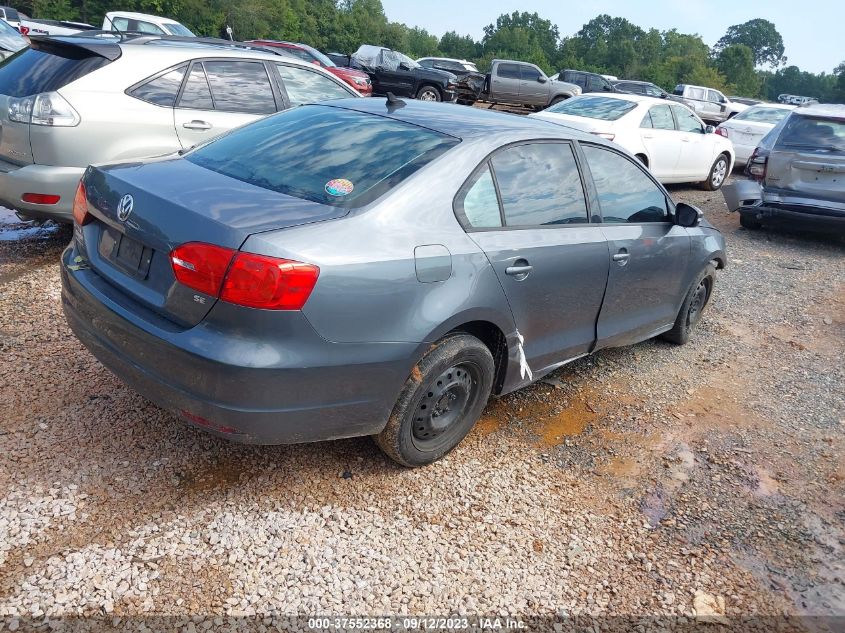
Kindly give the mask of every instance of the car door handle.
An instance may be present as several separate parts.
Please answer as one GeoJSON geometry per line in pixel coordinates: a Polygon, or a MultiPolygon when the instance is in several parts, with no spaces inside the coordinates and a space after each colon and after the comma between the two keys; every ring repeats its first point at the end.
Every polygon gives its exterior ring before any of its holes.
{"type": "Polygon", "coordinates": [[[623,248],[618,252],[612,256],[612,260],[622,266],[626,265],[630,256],[626,249],[623,248]]]}
{"type": "Polygon", "coordinates": [[[690,142],[690,139],[685,137],[681,139],[683,141],[681,142],[686,142],[686,143],[690,142]]]}
{"type": "Polygon", "coordinates": [[[516,277],[525,276],[533,270],[533,266],[529,265],[521,265],[517,266],[511,266],[507,267],[505,271],[507,275],[516,277]]]}
{"type": "Polygon", "coordinates": [[[649,134],[645,134],[644,133],[643,138],[648,139],[653,139],[653,135],[649,134]]]}
{"type": "Polygon", "coordinates": [[[194,120],[189,122],[183,123],[183,127],[187,129],[196,130],[207,130],[212,129],[213,125],[205,121],[198,120],[194,120]]]}

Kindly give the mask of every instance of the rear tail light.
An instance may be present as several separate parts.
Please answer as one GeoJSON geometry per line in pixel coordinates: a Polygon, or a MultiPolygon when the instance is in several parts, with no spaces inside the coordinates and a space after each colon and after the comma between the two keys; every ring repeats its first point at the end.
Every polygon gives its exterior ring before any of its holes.
{"type": "Polygon", "coordinates": [[[608,140],[612,142],[615,138],[615,134],[609,133],[596,132],[592,132],[592,134],[608,140]]]}
{"type": "Polygon", "coordinates": [[[80,181],[74,198],[72,210],[74,221],[76,224],[81,226],[87,224],[91,219],[87,206],[87,192],[84,184],[80,181]]]}
{"type": "Polygon", "coordinates": [[[203,243],[193,242],[176,247],[171,253],[171,263],[177,280],[188,287],[227,302],[253,308],[279,310],[299,310],[305,305],[319,277],[319,267],[300,262],[243,252],[203,243]]]}
{"type": "Polygon", "coordinates": [[[746,175],[753,179],[761,182],[765,179],[767,171],[768,153],[759,151],[759,148],[755,148],[746,166],[746,175]]]}
{"type": "Polygon", "coordinates": [[[21,197],[22,201],[27,203],[47,205],[53,205],[59,202],[61,196],[53,194],[29,193],[24,193],[21,197]]]}
{"type": "Polygon", "coordinates": [[[50,92],[19,98],[10,98],[8,102],[9,120],[17,122],[44,126],[63,127],[72,127],[78,125],[81,120],[78,114],[66,99],[56,92],[50,92]]]}
{"type": "Polygon", "coordinates": [[[720,126],[715,129],[715,133],[725,138],[729,138],[728,130],[720,126]]]}
{"type": "Polygon", "coordinates": [[[21,25],[19,28],[20,33],[25,36],[28,35],[30,29],[26,26],[21,25]]]}

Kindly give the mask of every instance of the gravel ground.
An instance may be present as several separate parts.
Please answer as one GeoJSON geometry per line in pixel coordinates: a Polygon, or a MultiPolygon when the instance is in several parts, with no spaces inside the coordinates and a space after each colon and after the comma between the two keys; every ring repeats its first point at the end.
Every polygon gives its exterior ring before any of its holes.
{"type": "MultiPolygon", "coordinates": [[[[812,615],[845,617],[845,462],[842,455],[845,418],[845,247],[842,242],[781,232],[748,232],[726,210],[720,194],[674,187],[674,198],[698,204],[727,237],[731,262],[719,275],[716,296],[691,342],[682,348],[656,341],[579,360],[528,389],[491,402],[481,422],[462,446],[440,463],[411,472],[389,462],[367,438],[289,447],[253,447],[227,443],[184,425],[123,386],[74,339],[61,315],[57,257],[69,237],[69,230],[28,231],[0,246],[0,629],[62,616],[162,614],[211,618],[247,614],[516,614],[522,616],[812,615]]],[[[815,619],[791,624],[818,629],[815,619]]]]}

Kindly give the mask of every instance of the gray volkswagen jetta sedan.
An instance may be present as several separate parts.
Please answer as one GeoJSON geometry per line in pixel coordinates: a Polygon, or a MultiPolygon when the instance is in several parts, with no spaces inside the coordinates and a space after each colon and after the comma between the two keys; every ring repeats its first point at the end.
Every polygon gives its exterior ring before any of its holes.
{"type": "Polygon", "coordinates": [[[547,122],[453,105],[371,99],[307,105],[246,126],[181,156],[88,168],[74,200],[75,234],[62,259],[63,305],[70,327],[99,360],[140,393],[194,425],[239,441],[274,444],[370,435],[391,458],[407,466],[420,466],[441,458],[467,436],[491,394],[506,394],[583,355],[660,336],[684,344],[712,295],[716,270],[727,263],[723,236],[693,207],[676,202],[636,159],[601,138],[547,122]]]}

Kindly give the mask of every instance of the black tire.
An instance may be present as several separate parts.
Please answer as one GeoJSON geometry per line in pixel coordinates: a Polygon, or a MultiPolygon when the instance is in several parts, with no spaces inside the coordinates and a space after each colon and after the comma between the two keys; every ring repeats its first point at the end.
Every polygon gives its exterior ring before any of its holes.
{"type": "Polygon", "coordinates": [[[691,332],[699,321],[704,310],[708,304],[715,288],[716,270],[712,264],[708,264],[697,277],[691,286],[681,306],[673,328],[663,334],[662,338],[675,344],[682,345],[687,343],[691,332]]]}
{"type": "Polygon", "coordinates": [[[413,369],[400,394],[385,428],[373,438],[381,449],[394,461],[408,467],[417,467],[429,464],[443,457],[459,444],[474,426],[486,404],[492,388],[495,366],[490,350],[478,339],[468,334],[454,334],[446,337],[432,347],[413,369]]]}
{"type": "Polygon", "coordinates": [[[729,176],[730,163],[730,159],[727,155],[723,153],[716,158],[706,179],[700,184],[703,189],[709,191],[713,191],[718,190],[729,176]]]}
{"type": "Polygon", "coordinates": [[[554,98],[553,98],[551,102],[549,103],[549,107],[557,104],[567,99],[567,97],[563,96],[558,96],[554,98]]]}
{"type": "Polygon", "coordinates": [[[750,213],[746,213],[740,212],[740,224],[743,228],[751,230],[757,230],[762,228],[762,224],[754,217],[750,213]]]}
{"type": "Polygon", "coordinates": [[[431,101],[442,102],[442,95],[440,91],[436,86],[428,85],[424,85],[419,88],[415,98],[422,101],[431,101]]]}

